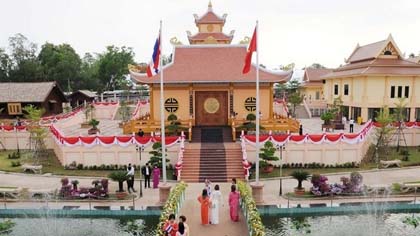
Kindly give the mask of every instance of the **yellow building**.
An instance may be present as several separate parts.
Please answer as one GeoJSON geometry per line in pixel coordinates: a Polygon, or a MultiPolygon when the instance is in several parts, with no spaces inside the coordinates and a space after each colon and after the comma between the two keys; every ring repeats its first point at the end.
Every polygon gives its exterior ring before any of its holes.
{"type": "Polygon", "coordinates": [[[363,46],[357,45],[353,52],[346,61],[346,64],[336,69],[322,77],[324,80],[324,95],[328,104],[332,104],[334,100],[339,97],[342,99],[344,107],[344,114],[349,118],[353,118],[362,117],[363,121],[375,118],[381,107],[386,106],[390,107],[391,109],[395,108],[399,98],[406,98],[407,105],[406,114],[407,120],[413,121],[420,118],[420,97],[415,95],[420,94],[420,64],[405,59],[391,35],[387,39],[363,46]]]}
{"type": "MultiPolygon", "coordinates": [[[[232,120],[244,120],[249,113],[255,113],[255,102],[256,92],[255,87],[256,65],[252,66],[251,71],[247,74],[241,74],[247,50],[247,44],[230,44],[233,37],[233,32],[228,35],[224,34],[223,30],[226,14],[221,17],[214,13],[210,2],[207,12],[200,17],[195,14],[195,22],[199,32],[194,35],[188,34],[190,45],[181,45],[177,40],[173,40],[173,46],[172,61],[163,67],[164,85],[165,118],[174,113],[181,120],[191,120],[193,126],[223,126],[230,125],[232,120]]],[[[292,72],[272,71],[260,67],[260,98],[261,120],[273,119],[273,83],[284,83],[290,79],[292,72]]],[[[131,67],[130,72],[132,80],[140,84],[148,84],[150,88],[150,120],[160,122],[160,73],[150,78],[131,67]]]]}
{"type": "Polygon", "coordinates": [[[325,69],[305,68],[303,80],[301,85],[299,89],[303,97],[304,97],[303,104],[307,108],[310,113],[310,117],[319,117],[327,108],[327,103],[324,96],[323,87],[323,81],[322,76],[326,75],[332,71],[332,69],[325,69]]]}

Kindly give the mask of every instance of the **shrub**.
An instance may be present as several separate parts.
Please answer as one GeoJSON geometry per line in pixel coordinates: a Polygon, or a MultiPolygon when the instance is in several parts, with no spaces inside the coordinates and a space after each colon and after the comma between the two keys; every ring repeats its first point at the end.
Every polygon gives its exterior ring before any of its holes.
{"type": "Polygon", "coordinates": [[[9,153],[8,155],[8,159],[19,159],[21,156],[20,152],[12,152],[14,153],[9,153]]]}
{"type": "Polygon", "coordinates": [[[297,189],[302,189],[302,182],[306,180],[308,180],[308,179],[310,175],[309,173],[305,171],[298,170],[293,172],[292,172],[291,176],[298,181],[298,184],[297,189]]]}
{"type": "Polygon", "coordinates": [[[82,165],[84,164],[79,163],[77,166],[78,171],[79,170],[82,170],[84,166],[82,165]]]}
{"type": "Polygon", "coordinates": [[[11,161],[11,167],[17,167],[21,166],[21,165],[20,161],[11,161]]]}

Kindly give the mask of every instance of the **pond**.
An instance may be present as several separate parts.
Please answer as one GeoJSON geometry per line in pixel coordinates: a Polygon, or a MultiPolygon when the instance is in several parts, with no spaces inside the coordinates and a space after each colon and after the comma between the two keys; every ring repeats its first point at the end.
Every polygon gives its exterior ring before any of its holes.
{"type": "MultiPolygon", "coordinates": [[[[130,218],[126,217],[114,218],[58,218],[52,217],[30,218],[11,218],[12,221],[16,223],[11,232],[0,235],[17,236],[25,236],[23,235],[39,236],[112,236],[116,235],[121,236],[131,236],[135,235],[148,236],[154,236],[159,217],[157,216],[146,216],[139,218],[130,218]]],[[[1,218],[0,221],[3,222],[6,218],[1,218]]]]}
{"type": "Polygon", "coordinates": [[[385,213],[378,215],[352,215],[330,216],[299,217],[297,218],[283,218],[276,216],[262,216],[262,221],[266,228],[266,236],[299,236],[303,235],[318,236],[334,236],[338,235],[343,236],[398,236],[402,235],[407,236],[416,236],[420,235],[420,227],[416,227],[412,224],[404,223],[405,220],[420,217],[420,214],[415,214],[411,213],[407,214],[393,214],[385,213]]]}

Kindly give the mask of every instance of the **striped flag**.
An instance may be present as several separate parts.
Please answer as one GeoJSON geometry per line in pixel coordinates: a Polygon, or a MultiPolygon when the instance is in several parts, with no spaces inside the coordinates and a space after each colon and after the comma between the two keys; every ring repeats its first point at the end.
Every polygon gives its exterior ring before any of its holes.
{"type": "Polygon", "coordinates": [[[154,75],[158,74],[159,70],[159,60],[161,47],[160,42],[161,44],[160,36],[160,32],[159,35],[155,42],[152,58],[152,59],[147,68],[147,76],[150,77],[154,76],[154,75]]]}

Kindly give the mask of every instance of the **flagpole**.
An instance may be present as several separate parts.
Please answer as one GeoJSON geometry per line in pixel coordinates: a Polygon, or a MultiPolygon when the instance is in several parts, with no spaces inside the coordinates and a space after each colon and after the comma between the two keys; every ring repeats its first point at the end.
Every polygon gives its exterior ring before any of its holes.
{"type": "Polygon", "coordinates": [[[256,75],[256,183],[258,186],[259,182],[259,165],[260,159],[259,161],[260,143],[260,104],[259,83],[259,36],[258,32],[259,30],[258,23],[258,19],[256,22],[256,75]]]}
{"type": "Polygon", "coordinates": [[[163,53],[162,34],[162,19],[160,22],[159,43],[160,50],[159,57],[160,79],[160,110],[161,130],[161,134],[162,156],[162,167],[163,183],[165,186],[167,182],[166,167],[166,151],[165,132],[165,128],[164,107],[164,99],[163,78],[163,73],[164,73],[163,69],[162,60],[163,53]]]}

